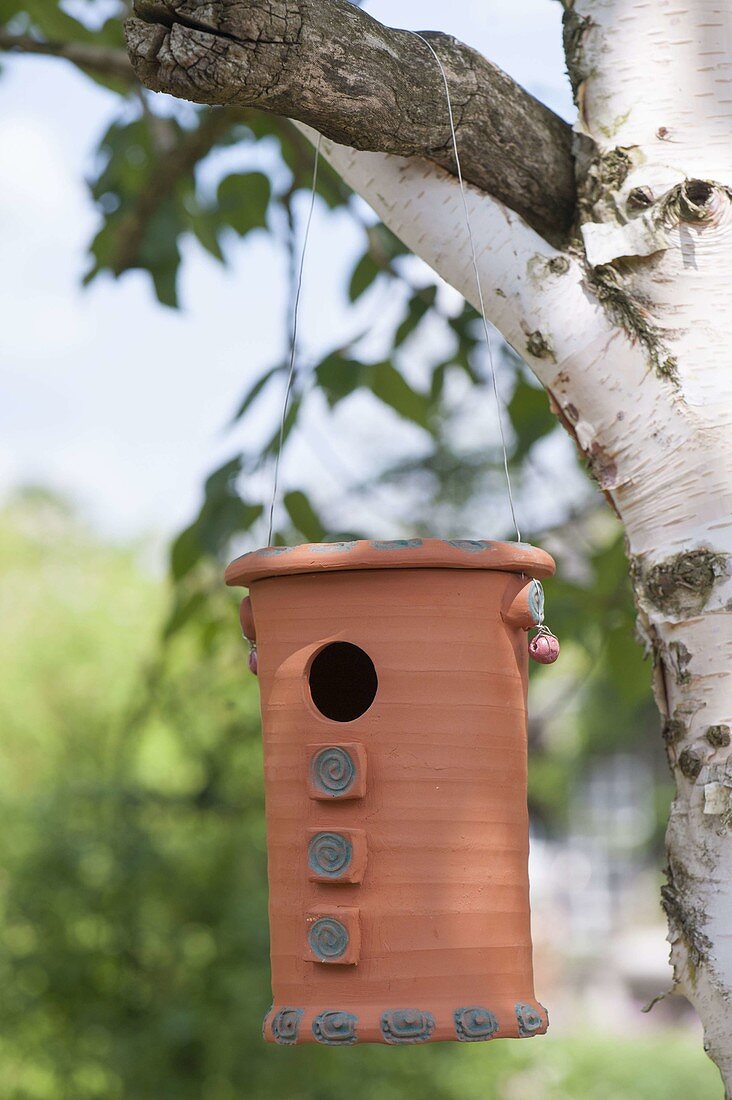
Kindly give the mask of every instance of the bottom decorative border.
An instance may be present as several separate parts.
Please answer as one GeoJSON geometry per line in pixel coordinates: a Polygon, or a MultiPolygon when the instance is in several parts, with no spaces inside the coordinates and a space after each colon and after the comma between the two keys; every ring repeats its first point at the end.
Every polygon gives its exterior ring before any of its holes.
{"type": "Polygon", "coordinates": [[[283,1045],[295,1045],[311,1042],[332,1046],[347,1046],[358,1042],[381,1043],[392,1045],[415,1044],[436,1041],[478,1042],[499,1038],[526,1038],[545,1033],[548,1027],[548,1012],[537,1001],[517,1001],[510,1010],[476,1004],[447,1009],[394,1008],[380,1011],[371,1006],[363,1012],[357,1008],[320,1010],[304,1007],[272,1006],[264,1019],[263,1036],[267,1041],[283,1045]]]}

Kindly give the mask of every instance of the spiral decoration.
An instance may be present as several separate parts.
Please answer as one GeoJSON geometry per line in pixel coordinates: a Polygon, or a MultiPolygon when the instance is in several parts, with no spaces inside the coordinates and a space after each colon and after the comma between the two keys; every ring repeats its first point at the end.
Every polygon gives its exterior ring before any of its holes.
{"type": "Polygon", "coordinates": [[[454,1014],[456,1033],[459,1041],[482,1041],[490,1039],[498,1030],[498,1021],[494,1013],[489,1010],[479,1006],[473,1006],[457,1009],[454,1014]]]}
{"type": "Polygon", "coordinates": [[[321,960],[331,960],[339,958],[344,955],[348,947],[349,939],[348,931],[344,924],[334,918],[328,917],[322,917],[315,921],[308,933],[308,942],[312,951],[321,960]]]}
{"type": "Polygon", "coordinates": [[[343,796],[353,784],[356,774],[356,768],[353,760],[348,751],[341,747],[335,746],[329,746],[319,751],[313,758],[311,766],[311,772],[314,786],[333,797],[343,796]]]}
{"type": "Polygon", "coordinates": [[[347,1012],[339,1011],[324,1011],[314,1019],[312,1026],[313,1033],[317,1042],[327,1045],[349,1045],[355,1043],[357,1039],[356,1031],[357,1017],[347,1012]]]}
{"type": "Polygon", "coordinates": [[[428,1012],[412,1009],[402,1009],[385,1012],[381,1018],[381,1030],[384,1041],[390,1044],[407,1044],[425,1042],[429,1040],[435,1027],[434,1017],[428,1012]]]}
{"type": "Polygon", "coordinates": [[[273,1018],[271,1026],[273,1036],[276,1042],[282,1045],[293,1045],[297,1043],[299,1027],[304,1010],[297,1008],[281,1008],[273,1018]]]}
{"type": "Polygon", "coordinates": [[[336,879],[349,869],[352,858],[352,846],[349,840],[340,833],[332,832],[321,832],[311,838],[308,849],[308,863],[311,870],[319,875],[336,879]]]}
{"type": "Polygon", "coordinates": [[[528,1037],[533,1035],[541,1028],[543,1021],[540,1012],[532,1005],[525,1003],[518,1003],[515,1007],[515,1012],[518,1024],[519,1037],[528,1037]]]}

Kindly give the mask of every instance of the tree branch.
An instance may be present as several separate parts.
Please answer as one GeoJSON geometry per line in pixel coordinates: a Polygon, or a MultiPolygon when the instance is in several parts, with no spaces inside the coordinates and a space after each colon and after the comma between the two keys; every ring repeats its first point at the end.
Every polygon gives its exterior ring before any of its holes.
{"type": "MultiPolygon", "coordinates": [[[[385,27],[345,0],[247,0],[238,4],[220,0],[136,0],[136,14],[126,25],[129,54],[136,72],[145,86],[196,102],[256,107],[304,122],[338,143],[360,149],[429,158],[455,172],[443,81],[428,47],[409,32],[385,27]]],[[[445,68],[453,102],[464,177],[506,204],[549,240],[561,241],[573,220],[575,197],[570,126],[477,53],[449,36],[426,32],[445,68]]]]}
{"type": "Polygon", "coordinates": [[[0,51],[27,53],[56,57],[67,60],[84,70],[105,77],[113,77],[131,85],[136,83],[135,75],[128,58],[123,50],[80,43],[68,42],[52,42],[39,40],[27,35],[13,35],[0,28],[0,51]]]}
{"type": "MultiPolygon", "coordinates": [[[[468,185],[465,196],[475,240],[481,243],[477,261],[488,318],[547,385],[556,372],[555,341],[566,338],[557,322],[557,297],[572,303],[574,322],[573,335],[595,324],[597,310],[578,285],[582,276],[576,262],[550,245],[513,212],[491,196],[468,185]]],[[[479,305],[462,200],[456,180],[435,164],[420,157],[407,158],[350,149],[325,139],[321,143],[321,155],[375,211],[383,223],[407,246],[478,309],[479,305]]],[[[315,142],[317,134],[297,124],[315,142]]]]}

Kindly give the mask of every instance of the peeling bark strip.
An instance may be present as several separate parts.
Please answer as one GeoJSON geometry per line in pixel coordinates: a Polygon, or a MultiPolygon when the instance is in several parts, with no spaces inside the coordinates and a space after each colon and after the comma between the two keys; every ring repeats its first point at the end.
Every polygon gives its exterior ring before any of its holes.
{"type": "Polygon", "coordinates": [[[711,942],[703,930],[707,917],[696,901],[696,891],[694,882],[686,867],[678,859],[670,862],[666,868],[667,884],[661,887],[662,906],[668,918],[671,934],[682,940],[685,946],[690,966],[694,975],[698,967],[705,962],[712,948],[711,942]]]}
{"type": "MultiPolygon", "coordinates": [[[[241,4],[219,0],[135,0],[136,17],[125,25],[130,56],[138,76],[147,87],[201,103],[255,107],[305,122],[330,139],[358,149],[429,157],[453,173],[455,168],[442,77],[427,47],[409,32],[385,27],[346,0],[250,0],[241,4]]],[[[574,218],[575,194],[570,127],[488,60],[450,36],[422,31],[431,40],[446,70],[455,116],[464,178],[504,202],[550,241],[562,239],[574,218]]]]}

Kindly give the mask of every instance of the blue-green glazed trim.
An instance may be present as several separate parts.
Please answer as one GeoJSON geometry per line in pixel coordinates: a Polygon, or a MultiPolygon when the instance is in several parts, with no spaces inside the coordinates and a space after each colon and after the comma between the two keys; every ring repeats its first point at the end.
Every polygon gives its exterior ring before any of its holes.
{"type": "Polygon", "coordinates": [[[351,1013],[331,1010],[320,1013],[313,1021],[312,1028],[313,1034],[317,1042],[326,1045],[351,1045],[357,1041],[357,1016],[351,1013]]]}
{"type": "Polygon", "coordinates": [[[528,608],[534,623],[537,626],[543,623],[545,611],[545,600],[543,588],[540,582],[533,578],[529,585],[529,589],[527,599],[528,608]]]}
{"type": "Polygon", "coordinates": [[[435,1028],[435,1021],[433,1016],[428,1012],[412,1009],[400,1009],[384,1012],[381,1018],[381,1031],[385,1042],[393,1045],[422,1043],[429,1040],[435,1028]]]}
{"type": "Polygon", "coordinates": [[[314,553],[324,553],[349,552],[353,550],[357,545],[356,541],[343,541],[345,542],[322,543],[310,544],[310,550],[314,553]]]}
{"type": "Polygon", "coordinates": [[[543,1024],[543,1020],[539,1011],[533,1006],[527,1003],[517,1003],[515,1006],[515,1012],[518,1025],[519,1037],[528,1037],[537,1033],[541,1028],[543,1024]]]}
{"type": "Polygon", "coordinates": [[[303,1009],[286,1007],[279,1010],[272,1019],[271,1028],[275,1041],[281,1045],[292,1045],[297,1044],[300,1022],[304,1013],[303,1009]]]}
{"type": "Polygon", "coordinates": [[[308,931],[308,943],[315,956],[322,961],[330,961],[339,959],[346,953],[349,943],[349,934],[345,925],[340,921],[331,917],[323,917],[316,920],[308,931]]]}
{"type": "Polygon", "coordinates": [[[457,1009],[454,1014],[456,1034],[459,1041],[469,1042],[486,1041],[492,1038],[498,1030],[499,1026],[496,1014],[481,1006],[470,1006],[457,1009]]]}
{"type": "Polygon", "coordinates": [[[311,870],[316,874],[336,880],[348,871],[352,862],[353,851],[351,842],[342,834],[332,831],[322,831],[311,838],[308,847],[308,864],[311,870]]]}
{"type": "Polygon", "coordinates": [[[449,545],[457,549],[471,553],[483,552],[492,548],[493,542],[486,540],[468,540],[453,539],[447,540],[449,545]]]}
{"type": "Polygon", "coordinates": [[[421,547],[424,542],[420,537],[413,539],[389,540],[379,540],[371,541],[370,545],[375,549],[381,551],[393,551],[404,550],[421,547]]]}
{"type": "MultiPolygon", "coordinates": [[[[281,556],[281,555],[292,552],[295,547],[285,546],[276,546],[264,548],[258,551],[252,552],[266,558],[281,556]]],[[[237,561],[247,557],[250,555],[242,555],[237,561]]]]}
{"type": "Polygon", "coordinates": [[[356,764],[351,755],[346,749],[339,746],[329,746],[315,753],[311,761],[311,776],[313,785],[325,794],[335,798],[344,796],[351,788],[355,782],[357,771],[356,764]]]}

